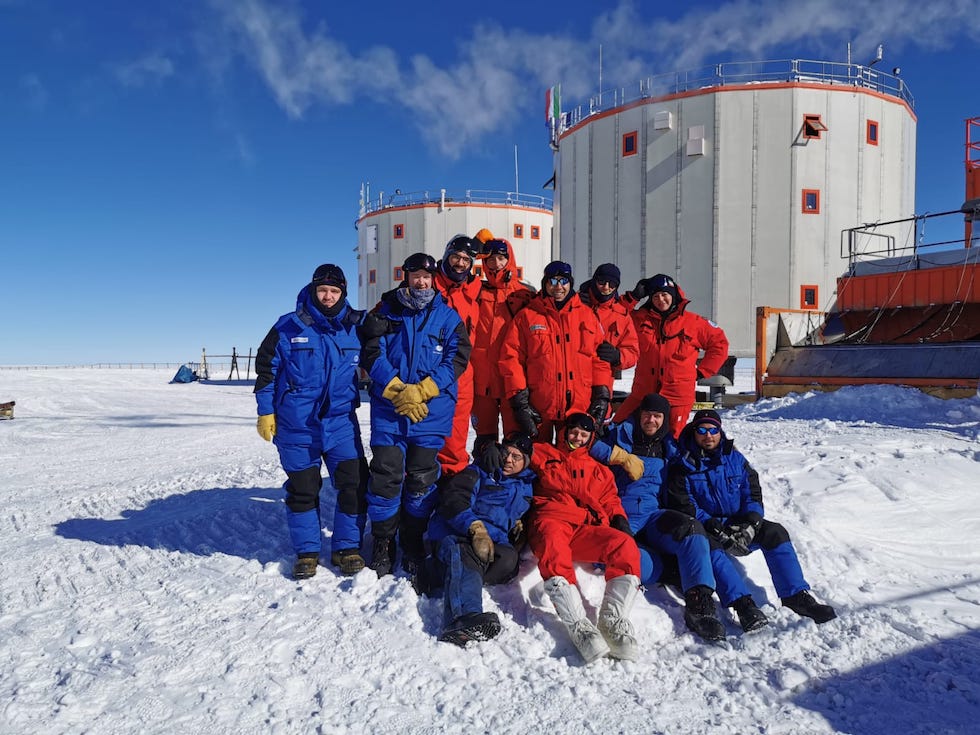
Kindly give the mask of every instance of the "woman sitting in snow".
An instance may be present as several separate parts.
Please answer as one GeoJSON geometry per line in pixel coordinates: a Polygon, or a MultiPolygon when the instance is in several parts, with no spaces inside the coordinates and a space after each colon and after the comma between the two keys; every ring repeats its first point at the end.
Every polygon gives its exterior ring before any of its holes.
{"type": "Polygon", "coordinates": [[[818,603],[808,591],[811,587],[805,580],[789,534],[782,525],[764,519],[762,493],[757,473],[724,433],[719,414],[712,410],[700,410],[683,430],[679,439],[680,455],[668,470],[668,505],[697,518],[708,533],[712,546],[712,559],[719,597],[724,605],[733,607],[745,632],[755,630],[769,622],[750,595],[745,581],[729,556],[744,556],[761,548],[782,604],[802,616],[811,618],[819,624],[834,619],[837,615],[831,606],[818,603]]]}

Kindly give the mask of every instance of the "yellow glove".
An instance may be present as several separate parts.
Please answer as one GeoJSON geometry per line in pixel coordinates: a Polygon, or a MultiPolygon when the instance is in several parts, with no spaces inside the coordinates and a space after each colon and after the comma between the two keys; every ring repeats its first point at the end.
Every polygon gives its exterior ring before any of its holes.
{"type": "Polygon", "coordinates": [[[275,414],[259,415],[258,417],[256,426],[258,434],[266,441],[271,441],[276,432],[276,423],[275,414]]]}
{"type": "Polygon", "coordinates": [[[405,385],[398,376],[395,376],[386,386],[383,392],[382,397],[387,399],[393,401],[398,394],[405,389],[405,385]]]}
{"type": "Polygon", "coordinates": [[[472,523],[469,528],[469,536],[472,547],[477,557],[488,564],[492,563],[494,559],[494,544],[483,522],[478,520],[472,523]]]}
{"type": "Polygon", "coordinates": [[[622,466],[633,482],[643,476],[645,469],[645,465],[642,459],[633,454],[627,452],[618,446],[614,446],[610,455],[609,464],[622,466]]]}
{"type": "Polygon", "coordinates": [[[428,416],[429,410],[427,404],[423,403],[412,403],[410,404],[405,404],[402,408],[396,409],[397,414],[406,416],[414,423],[418,423],[428,416]]]}
{"type": "Polygon", "coordinates": [[[397,409],[404,403],[424,403],[438,395],[440,390],[431,377],[427,377],[418,383],[404,385],[403,389],[395,396],[392,400],[397,409]]]}

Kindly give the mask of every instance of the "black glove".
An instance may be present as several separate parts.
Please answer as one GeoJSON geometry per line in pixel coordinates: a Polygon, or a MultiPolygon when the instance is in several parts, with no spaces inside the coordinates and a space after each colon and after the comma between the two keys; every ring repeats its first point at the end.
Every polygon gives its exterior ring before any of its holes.
{"type": "Polygon", "coordinates": [[[540,413],[531,406],[528,389],[523,389],[512,396],[509,400],[510,405],[514,412],[516,421],[522,432],[528,434],[532,439],[538,436],[538,426],[542,420],[540,413]]]}
{"type": "Polygon", "coordinates": [[[675,541],[680,542],[693,533],[695,528],[696,520],[695,518],[684,515],[683,520],[679,520],[672,530],[671,535],[675,541]]]}
{"type": "Polygon", "coordinates": [[[749,547],[755,537],[756,529],[750,522],[742,523],[728,524],[724,529],[727,539],[721,542],[726,551],[735,556],[747,556],[750,552],[749,547]]]}
{"type": "Polygon", "coordinates": [[[610,401],[611,395],[608,387],[604,385],[594,385],[591,391],[591,401],[587,412],[594,420],[596,424],[597,433],[601,433],[600,428],[603,424],[605,420],[610,401]]]}
{"type": "Polygon", "coordinates": [[[621,360],[620,355],[620,350],[607,341],[603,341],[597,348],[597,354],[600,359],[607,362],[611,365],[619,364],[621,360]]]}
{"type": "Polygon", "coordinates": [[[623,515],[614,515],[610,521],[610,526],[615,529],[627,534],[632,537],[633,533],[627,518],[623,515]]]}
{"type": "Polygon", "coordinates": [[[640,279],[635,287],[630,293],[631,296],[634,300],[639,301],[650,295],[649,287],[650,288],[649,279],[643,278],[645,279],[640,279]]]}
{"type": "Polygon", "coordinates": [[[480,454],[476,459],[477,465],[489,475],[493,475],[501,466],[501,445],[491,442],[484,445],[480,454]]]}
{"type": "Polygon", "coordinates": [[[390,324],[389,320],[379,313],[372,311],[367,314],[357,329],[358,334],[362,342],[382,336],[389,330],[390,324]]]}
{"type": "Polygon", "coordinates": [[[727,537],[724,525],[718,518],[709,518],[703,525],[708,535],[715,538],[720,541],[727,537]]]}

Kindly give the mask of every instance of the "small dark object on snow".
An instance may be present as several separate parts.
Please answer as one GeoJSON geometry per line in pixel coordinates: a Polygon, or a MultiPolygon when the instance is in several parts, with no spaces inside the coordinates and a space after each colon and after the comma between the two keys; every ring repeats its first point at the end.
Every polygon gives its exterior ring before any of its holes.
{"type": "Polygon", "coordinates": [[[491,639],[500,633],[501,625],[498,616],[492,612],[466,614],[453,621],[443,632],[439,637],[439,641],[451,643],[461,647],[472,641],[485,641],[491,639]]]}

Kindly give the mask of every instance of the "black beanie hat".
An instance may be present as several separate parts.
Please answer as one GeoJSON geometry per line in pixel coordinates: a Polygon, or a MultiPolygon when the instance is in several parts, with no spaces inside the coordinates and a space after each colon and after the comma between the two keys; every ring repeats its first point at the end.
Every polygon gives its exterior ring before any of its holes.
{"type": "Polygon", "coordinates": [[[341,268],[332,264],[322,264],[316,268],[311,280],[311,291],[313,296],[315,296],[317,286],[324,285],[334,286],[341,289],[343,298],[347,298],[347,283],[346,278],[341,268]]]}
{"type": "Polygon", "coordinates": [[[677,305],[678,297],[678,292],[676,282],[670,276],[663,274],[658,274],[648,279],[649,286],[647,290],[650,295],[659,292],[666,292],[670,294],[672,298],[672,308],[677,305]]]}
{"type": "Polygon", "coordinates": [[[562,261],[553,261],[545,266],[542,282],[542,291],[549,278],[555,277],[566,277],[569,281],[569,285],[574,287],[574,277],[571,265],[562,261]]]}
{"type": "Polygon", "coordinates": [[[704,409],[696,412],[691,422],[692,425],[697,426],[701,424],[710,424],[722,428],[721,419],[717,411],[710,409],[704,409]]]}
{"type": "Polygon", "coordinates": [[[513,447],[522,453],[525,458],[525,465],[528,466],[533,452],[533,440],[526,434],[519,432],[511,432],[500,444],[504,447],[513,447]]]}
{"type": "Polygon", "coordinates": [[[621,285],[621,271],[614,263],[604,263],[597,267],[593,275],[592,281],[605,281],[611,283],[616,289],[621,285]]]}
{"type": "Polygon", "coordinates": [[[591,433],[595,432],[596,428],[594,419],[589,414],[578,412],[570,414],[566,417],[565,424],[565,430],[578,427],[591,433]]]}
{"type": "Polygon", "coordinates": [[[643,397],[637,409],[638,414],[641,411],[658,412],[664,414],[664,423],[667,424],[670,420],[670,405],[666,398],[658,393],[649,393],[643,397]]]}

